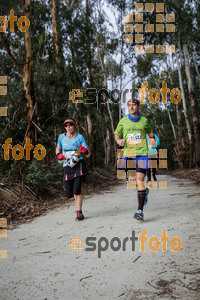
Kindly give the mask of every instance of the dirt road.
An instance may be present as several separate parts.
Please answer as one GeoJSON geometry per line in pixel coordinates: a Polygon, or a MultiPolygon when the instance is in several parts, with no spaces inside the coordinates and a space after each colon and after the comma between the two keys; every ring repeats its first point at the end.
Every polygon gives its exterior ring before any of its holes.
{"type": "MultiPolygon", "coordinates": [[[[86,217],[83,222],[75,222],[74,205],[51,212],[44,216],[39,217],[29,224],[25,224],[14,230],[8,230],[8,238],[1,238],[0,249],[8,249],[8,259],[0,259],[0,280],[1,284],[0,295],[0,300],[35,300],[110,299],[199,299],[200,291],[200,265],[199,261],[200,253],[200,232],[199,228],[200,212],[200,188],[190,182],[163,175],[159,179],[168,181],[168,190],[151,190],[149,197],[149,201],[144,211],[145,222],[137,221],[132,217],[137,208],[136,191],[127,189],[125,183],[108,192],[93,196],[85,200],[83,211],[86,217]],[[166,252],[162,252],[162,241],[157,252],[152,252],[148,246],[150,238],[154,236],[161,238],[162,230],[166,230],[170,240],[175,236],[179,237],[182,242],[182,248],[177,252],[173,252],[168,241],[166,252]],[[149,230],[146,235],[148,239],[145,243],[145,252],[141,252],[139,240],[135,240],[135,251],[133,251],[134,245],[134,239],[129,239],[135,232],[135,237],[139,237],[145,230],[149,230]],[[73,251],[69,246],[69,241],[74,237],[80,237],[84,244],[75,248],[83,248],[83,251],[73,251]],[[93,248],[97,246],[95,251],[87,251],[92,245],[86,244],[86,237],[94,237],[93,241],[87,240],[87,242],[93,242],[93,248]],[[127,241],[123,242],[127,236],[127,241]]],[[[172,243],[175,247],[178,243],[172,243]]]]}

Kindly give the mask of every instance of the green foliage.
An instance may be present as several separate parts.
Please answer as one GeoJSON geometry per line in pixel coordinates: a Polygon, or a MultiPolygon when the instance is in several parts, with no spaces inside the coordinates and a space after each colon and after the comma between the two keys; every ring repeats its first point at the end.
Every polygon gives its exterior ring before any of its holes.
{"type": "MultiPolygon", "coordinates": [[[[157,54],[135,55],[133,45],[124,45],[122,61],[120,65],[121,45],[121,37],[124,37],[124,14],[133,11],[135,4],[134,0],[128,3],[121,0],[106,0],[116,18],[117,34],[111,24],[111,18],[104,12],[105,8],[100,1],[89,1],[89,16],[86,15],[85,1],[57,1],[57,20],[60,51],[59,56],[59,63],[57,63],[53,40],[51,10],[49,3],[45,1],[33,0],[31,6],[31,15],[32,69],[32,78],[33,92],[36,103],[37,118],[36,119],[37,143],[44,145],[47,150],[47,155],[44,163],[33,160],[31,164],[23,160],[21,161],[24,174],[24,180],[35,186],[39,184],[51,184],[56,182],[56,174],[61,174],[60,166],[51,166],[51,161],[54,154],[58,136],[62,131],[62,124],[64,119],[69,116],[73,117],[77,120],[79,132],[83,135],[90,144],[87,125],[87,114],[90,113],[93,127],[93,135],[97,166],[103,166],[105,153],[104,148],[104,140],[106,136],[106,128],[109,128],[111,139],[111,148],[114,144],[109,115],[103,104],[97,109],[96,105],[73,104],[69,99],[69,92],[73,89],[85,89],[91,86],[89,81],[88,48],[89,43],[91,54],[91,69],[93,77],[92,86],[99,90],[102,86],[102,72],[99,54],[104,60],[104,68],[106,81],[109,89],[114,88],[119,89],[120,74],[123,78],[122,87],[134,77],[139,89],[144,81],[148,81],[148,89],[162,87],[162,81],[166,81],[170,89],[175,87],[180,88],[178,74],[174,55],[157,54]],[[167,61],[173,84],[170,83],[166,62],[167,61]],[[108,122],[104,120],[107,112],[108,122]],[[73,7],[69,8],[73,2],[73,7]]],[[[165,0],[166,13],[176,13],[176,33],[164,34],[147,33],[144,42],[154,44],[175,44],[178,54],[179,38],[181,47],[184,42],[189,43],[191,71],[194,81],[195,98],[199,100],[199,83],[191,54],[192,50],[199,70],[200,59],[199,46],[200,34],[198,29],[200,22],[199,18],[200,4],[196,1],[179,0],[181,1],[165,0]]],[[[8,117],[0,117],[0,145],[4,144],[6,139],[12,137],[14,145],[23,143],[27,127],[27,105],[24,99],[22,78],[18,73],[13,63],[4,49],[0,53],[0,75],[8,76],[8,94],[1,97],[1,106],[8,106],[8,117]]],[[[148,118],[153,128],[160,138],[162,146],[170,151],[170,164],[173,165],[173,133],[165,107],[161,104],[153,105],[148,102],[141,106],[141,114],[148,118]]],[[[24,34],[17,30],[13,33],[7,31],[3,34],[7,41],[13,56],[23,70],[24,65],[24,34]]],[[[18,17],[23,15],[23,1],[9,0],[5,3],[1,4],[0,15],[8,17],[10,9],[14,9],[18,17]]],[[[8,176],[20,176],[14,171],[16,163],[12,160],[5,162],[0,152],[0,171],[8,176]]],[[[119,119],[119,104],[109,102],[115,129],[119,119]]],[[[181,55],[183,83],[186,96],[187,105],[190,109],[187,83],[184,65],[184,59],[181,55]]],[[[177,118],[174,104],[168,104],[168,108],[177,132],[177,118]]],[[[184,135],[186,132],[182,103],[180,103],[181,123],[184,135]]],[[[152,23],[155,19],[155,14],[145,13],[145,23],[152,23]]],[[[200,101],[197,101],[198,115],[200,112],[200,101]]],[[[114,163],[114,148],[112,148],[112,160],[114,163]]],[[[188,117],[191,121],[191,110],[189,109],[188,117]]],[[[0,50],[4,48],[0,40],[0,50]]],[[[149,1],[155,3],[156,0],[149,1]]]]}
{"type": "Polygon", "coordinates": [[[25,173],[23,175],[23,180],[34,187],[42,186],[46,186],[49,185],[55,187],[60,187],[61,182],[57,180],[59,174],[63,173],[62,172],[62,168],[60,165],[56,165],[49,168],[48,166],[44,166],[44,164],[34,159],[31,163],[27,168],[25,173]]]}

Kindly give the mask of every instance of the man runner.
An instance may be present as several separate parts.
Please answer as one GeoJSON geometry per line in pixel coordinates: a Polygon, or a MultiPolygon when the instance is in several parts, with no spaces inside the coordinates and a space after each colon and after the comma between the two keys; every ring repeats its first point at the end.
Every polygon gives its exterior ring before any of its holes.
{"type": "Polygon", "coordinates": [[[115,133],[115,140],[119,146],[124,147],[124,157],[120,161],[127,171],[127,162],[130,160],[134,160],[136,163],[136,180],[138,195],[138,209],[134,215],[134,218],[141,220],[144,218],[143,209],[146,196],[146,190],[144,180],[148,166],[148,147],[146,138],[146,134],[148,134],[149,138],[153,138],[153,133],[152,129],[149,124],[148,120],[144,117],[140,116],[139,110],[140,106],[140,102],[137,98],[133,98],[127,101],[127,105],[129,113],[127,117],[122,118],[118,124],[115,133]]]}

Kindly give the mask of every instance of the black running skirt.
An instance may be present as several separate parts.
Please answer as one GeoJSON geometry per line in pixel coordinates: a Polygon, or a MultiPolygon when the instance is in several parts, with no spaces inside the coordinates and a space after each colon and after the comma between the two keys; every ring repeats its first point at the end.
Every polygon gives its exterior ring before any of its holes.
{"type": "Polygon", "coordinates": [[[88,171],[84,160],[83,159],[81,160],[72,168],[71,168],[68,166],[64,167],[64,180],[71,180],[75,178],[80,176],[84,176],[88,174],[88,171]]]}

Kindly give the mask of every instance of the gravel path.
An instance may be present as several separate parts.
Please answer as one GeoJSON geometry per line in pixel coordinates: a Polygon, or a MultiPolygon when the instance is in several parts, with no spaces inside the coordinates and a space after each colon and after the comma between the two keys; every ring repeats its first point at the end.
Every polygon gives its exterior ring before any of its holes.
{"type": "Polygon", "coordinates": [[[30,223],[21,225],[17,229],[9,230],[7,238],[1,238],[0,249],[8,249],[8,259],[0,259],[0,280],[1,284],[0,295],[0,300],[50,300],[57,299],[61,300],[98,299],[195,299],[199,299],[200,291],[200,266],[199,262],[200,252],[199,248],[200,240],[199,222],[200,218],[200,189],[191,182],[163,175],[159,175],[159,180],[168,180],[168,190],[151,190],[149,200],[144,212],[145,222],[134,220],[133,215],[137,208],[136,190],[127,190],[126,183],[120,185],[108,192],[93,196],[85,200],[83,210],[86,219],[81,222],[75,222],[74,205],[51,212],[44,216],[39,217],[30,223]],[[170,242],[167,242],[167,251],[162,253],[162,241],[157,252],[152,252],[148,246],[149,239],[154,236],[161,238],[162,230],[166,230],[170,240],[176,235],[182,240],[182,248],[177,252],[171,251],[170,242]],[[141,252],[139,239],[135,241],[135,252],[133,248],[134,244],[129,238],[135,233],[136,238],[140,236],[144,230],[148,230],[147,236],[148,240],[145,244],[145,252],[141,252]],[[73,251],[69,246],[69,241],[74,237],[80,237],[84,244],[75,248],[83,248],[83,251],[73,251]],[[93,246],[97,247],[95,251],[85,251],[93,247],[85,242],[87,237],[93,237],[93,246]],[[117,251],[113,251],[121,244],[121,248],[117,251]],[[123,243],[126,247],[124,252],[122,248],[123,243]],[[113,237],[118,237],[114,243],[113,237]],[[127,242],[122,242],[127,236],[127,242]],[[107,244],[108,250],[104,250],[107,244]]]}

